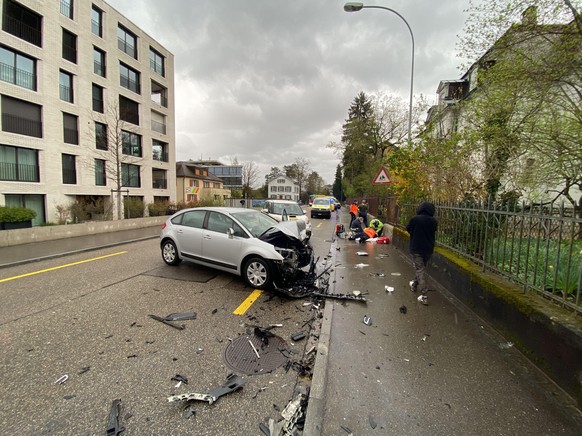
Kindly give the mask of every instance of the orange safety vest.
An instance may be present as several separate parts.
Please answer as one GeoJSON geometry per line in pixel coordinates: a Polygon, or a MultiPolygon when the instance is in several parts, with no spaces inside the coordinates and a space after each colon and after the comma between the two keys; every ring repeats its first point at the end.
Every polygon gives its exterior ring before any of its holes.
{"type": "Polygon", "coordinates": [[[376,231],[372,228],[371,228],[368,227],[363,230],[369,237],[370,238],[375,238],[376,236],[376,231]]]}
{"type": "Polygon", "coordinates": [[[350,213],[356,215],[354,216],[358,216],[358,209],[357,205],[352,203],[350,206],[350,213]]]}

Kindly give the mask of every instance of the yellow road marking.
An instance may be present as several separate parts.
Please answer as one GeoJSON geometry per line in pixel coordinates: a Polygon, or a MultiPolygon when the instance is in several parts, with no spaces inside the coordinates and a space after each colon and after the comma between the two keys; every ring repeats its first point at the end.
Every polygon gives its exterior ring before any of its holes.
{"type": "Polygon", "coordinates": [[[111,254],[85,260],[63,265],[58,266],[46,269],[36,271],[20,275],[6,278],[4,279],[0,279],[0,283],[6,282],[10,281],[39,274],[56,270],[68,267],[90,262],[118,255],[127,253],[127,251],[124,251],[111,254]]]}
{"type": "Polygon", "coordinates": [[[322,224],[321,221],[316,227],[316,228],[320,228],[322,224]]]}
{"type": "Polygon", "coordinates": [[[258,290],[254,290],[237,308],[233,313],[235,315],[244,315],[245,313],[250,307],[259,297],[262,293],[264,291],[258,290]]]}

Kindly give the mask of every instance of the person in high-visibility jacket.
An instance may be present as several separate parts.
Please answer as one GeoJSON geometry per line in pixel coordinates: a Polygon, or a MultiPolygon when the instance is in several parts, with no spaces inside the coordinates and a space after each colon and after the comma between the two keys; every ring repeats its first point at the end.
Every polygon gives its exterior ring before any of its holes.
{"type": "Polygon", "coordinates": [[[352,201],[354,202],[350,205],[349,212],[351,217],[350,222],[350,223],[354,221],[358,216],[358,205],[357,201],[352,201]]]}
{"type": "Polygon", "coordinates": [[[379,219],[375,218],[372,220],[371,221],[369,227],[373,228],[376,232],[377,237],[382,235],[383,227],[384,226],[382,222],[379,219]]]}

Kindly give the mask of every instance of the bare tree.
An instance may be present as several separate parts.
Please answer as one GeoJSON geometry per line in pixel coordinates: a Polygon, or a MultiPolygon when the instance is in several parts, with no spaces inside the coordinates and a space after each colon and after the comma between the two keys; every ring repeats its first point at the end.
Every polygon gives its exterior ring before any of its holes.
{"type": "Polygon", "coordinates": [[[244,198],[248,198],[251,194],[253,189],[257,186],[257,184],[259,177],[259,169],[257,165],[254,161],[250,161],[242,164],[242,174],[243,196],[244,198]]]}
{"type": "MultiPolygon", "coordinates": [[[[132,124],[124,121],[118,105],[112,105],[107,108],[104,118],[100,120],[94,119],[94,140],[96,144],[93,155],[98,159],[104,161],[103,173],[106,180],[110,181],[113,187],[111,191],[116,193],[116,216],[118,220],[123,219],[122,206],[122,194],[131,176],[128,168],[124,178],[124,165],[137,163],[142,154],[141,137],[133,131],[132,124]]],[[[89,164],[97,171],[95,159],[89,164]]],[[[140,173],[142,168],[138,166],[140,173]]]]}

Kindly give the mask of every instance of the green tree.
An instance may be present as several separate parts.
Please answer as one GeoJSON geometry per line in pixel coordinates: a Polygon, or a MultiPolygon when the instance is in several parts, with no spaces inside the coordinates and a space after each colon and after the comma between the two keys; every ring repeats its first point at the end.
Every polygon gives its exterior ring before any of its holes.
{"type": "Polygon", "coordinates": [[[342,170],[341,165],[337,164],[334,182],[332,188],[332,192],[335,198],[337,198],[340,202],[344,199],[343,195],[342,184],[342,170]]]}
{"type": "Polygon", "coordinates": [[[476,57],[480,60],[472,67],[479,77],[477,92],[463,104],[463,118],[470,121],[463,126],[463,140],[469,142],[483,158],[484,168],[481,175],[483,192],[494,197],[501,191],[517,191],[522,194],[529,193],[531,199],[548,198],[545,194],[553,186],[561,186],[553,192],[557,196],[562,195],[574,205],[582,200],[573,198],[572,188],[582,189],[582,149],[579,138],[582,134],[582,25],[579,7],[566,0],[539,0],[531,2],[531,6],[524,11],[522,2],[516,0],[479,2],[471,2],[471,11],[460,47],[466,58],[476,57]]]}

